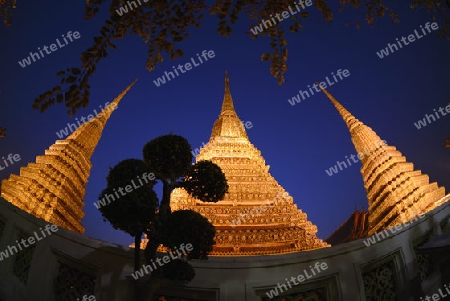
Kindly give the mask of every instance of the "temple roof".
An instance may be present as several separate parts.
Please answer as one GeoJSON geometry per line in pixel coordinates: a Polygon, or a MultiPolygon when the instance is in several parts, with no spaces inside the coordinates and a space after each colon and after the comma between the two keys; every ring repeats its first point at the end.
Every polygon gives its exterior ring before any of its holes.
{"type": "Polygon", "coordinates": [[[324,241],[334,246],[336,245],[345,243],[359,239],[367,237],[368,229],[368,212],[363,209],[359,211],[355,209],[355,212],[337,229],[324,241]]]}
{"type": "Polygon", "coordinates": [[[84,228],[81,223],[84,216],[83,208],[84,204],[83,200],[86,193],[86,186],[92,164],[90,159],[102,135],[103,130],[108,120],[120,101],[137,80],[135,80],[106,107],[95,117],[82,124],[69,136],[63,140],[58,140],[47,150],[43,156],[38,156],[35,163],[31,163],[20,169],[20,175],[10,175],[9,179],[2,180],[1,195],[4,199],[30,214],[66,229],[80,233],[84,233],[84,228]]]}
{"type": "Polygon", "coordinates": [[[351,138],[362,164],[361,171],[369,205],[369,235],[412,220],[419,216],[432,210],[444,202],[445,187],[438,187],[437,183],[429,183],[428,175],[422,174],[420,170],[415,170],[413,164],[406,161],[406,159],[394,146],[390,146],[383,140],[370,128],[357,119],[347,110],[327,91],[319,85],[323,92],[331,101],[342,117],[350,132],[351,138]]]}

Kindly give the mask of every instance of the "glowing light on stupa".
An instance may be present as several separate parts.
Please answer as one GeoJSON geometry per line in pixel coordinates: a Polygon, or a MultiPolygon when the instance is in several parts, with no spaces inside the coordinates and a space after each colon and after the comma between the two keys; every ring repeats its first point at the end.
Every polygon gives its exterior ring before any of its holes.
{"type": "Polygon", "coordinates": [[[108,120],[120,101],[137,80],[135,80],[105,108],[97,116],[82,124],[68,137],[64,140],[58,140],[41,156],[36,157],[36,162],[20,169],[20,175],[11,174],[9,178],[2,181],[1,190],[1,196],[10,203],[31,214],[48,222],[79,233],[84,233],[84,228],[81,223],[84,216],[83,208],[87,182],[92,165],[90,159],[102,135],[103,130],[108,120]]]}

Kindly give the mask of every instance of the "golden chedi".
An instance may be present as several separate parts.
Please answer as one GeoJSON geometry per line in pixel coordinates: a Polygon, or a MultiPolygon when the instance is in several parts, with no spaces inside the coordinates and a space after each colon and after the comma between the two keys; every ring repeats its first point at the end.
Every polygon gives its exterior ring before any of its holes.
{"type": "Polygon", "coordinates": [[[110,104],[99,114],[81,125],[69,136],[64,140],[58,140],[47,150],[43,156],[37,156],[36,162],[20,169],[20,175],[10,175],[9,179],[3,180],[1,184],[1,196],[6,200],[24,211],[48,222],[69,230],[82,234],[85,230],[81,222],[84,216],[83,208],[87,182],[92,165],[90,159],[102,135],[103,130],[112,113],[117,107],[120,101],[136,81],[134,81],[110,104]]]}
{"type": "Polygon", "coordinates": [[[432,210],[442,204],[445,193],[445,187],[438,187],[437,183],[429,183],[428,175],[422,174],[420,170],[414,170],[413,163],[407,162],[405,157],[393,146],[388,145],[370,128],[357,119],[323,88],[320,87],[336,108],[344,120],[350,132],[352,141],[358,154],[370,154],[361,156],[361,171],[369,205],[369,236],[382,231],[410,221],[432,210]]]}
{"type": "Polygon", "coordinates": [[[230,256],[276,254],[317,249],[330,246],[316,237],[317,227],[307,220],[307,215],[297,208],[292,199],[271,175],[263,157],[258,149],[249,141],[244,126],[235,111],[229,87],[229,80],[226,74],[225,85],[225,93],[221,112],[214,124],[209,142],[202,148],[195,161],[210,160],[218,165],[225,174],[229,185],[229,190],[224,199],[216,203],[205,203],[195,199],[187,194],[183,189],[175,189],[171,196],[171,206],[172,210],[190,209],[198,212],[209,219],[216,229],[215,245],[210,255],[217,256],[230,256]]]}

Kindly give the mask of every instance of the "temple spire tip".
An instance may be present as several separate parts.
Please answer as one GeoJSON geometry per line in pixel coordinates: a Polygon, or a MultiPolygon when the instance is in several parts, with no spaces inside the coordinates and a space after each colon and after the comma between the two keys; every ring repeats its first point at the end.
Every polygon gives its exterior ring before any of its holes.
{"type": "Polygon", "coordinates": [[[229,79],[228,72],[229,71],[225,70],[225,90],[226,94],[228,92],[229,94],[229,79]]]}
{"type": "Polygon", "coordinates": [[[230,91],[229,82],[229,77],[228,72],[229,71],[225,70],[225,90],[223,103],[221,113],[226,112],[224,111],[230,110],[234,112],[234,107],[230,91]]]}

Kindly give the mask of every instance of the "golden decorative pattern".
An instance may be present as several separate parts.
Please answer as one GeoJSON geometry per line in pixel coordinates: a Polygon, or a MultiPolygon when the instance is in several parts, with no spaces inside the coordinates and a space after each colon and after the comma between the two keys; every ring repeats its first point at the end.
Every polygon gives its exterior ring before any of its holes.
{"type": "Polygon", "coordinates": [[[432,210],[448,200],[444,200],[445,192],[445,187],[438,187],[437,183],[429,183],[428,175],[422,174],[420,170],[414,170],[413,164],[406,161],[406,159],[395,147],[386,145],[376,133],[357,119],[342,106],[337,100],[321,87],[322,91],[326,94],[341,115],[350,131],[352,141],[358,154],[363,153],[369,153],[361,158],[361,171],[368,199],[369,209],[369,236],[388,228],[408,222],[432,210]]]}
{"type": "Polygon", "coordinates": [[[14,175],[2,181],[1,190],[1,195],[4,199],[23,210],[50,223],[81,234],[85,231],[81,223],[84,213],[83,209],[84,203],[85,189],[92,165],[90,159],[101,137],[107,121],[123,97],[134,84],[135,80],[105,108],[97,116],[82,124],[68,137],[64,140],[57,140],[49,149],[45,151],[45,155],[36,157],[36,163],[29,163],[28,166],[20,168],[20,176],[14,175]]]}
{"type": "Polygon", "coordinates": [[[269,167],[265,163],[260,151],[249,141],[244,126],[235,111],[232,98],[230,92],[228,75],[226,75],[225,84],[225,91],[221,113],[214,124],[210,140],[200,151],[196,158],[197,162],[203,160],[210,160],[220,166],[228,181],[229,190],[224,199],[216,203],[204,203],[191,197],[182,189],[176,189],[172,192],[171,199],[172,210],[191,209],[205,216],[216,228],[215,245],[210,255],[217,256],[231,256],[277,254],[317,249],[331,246],[316,237],[317,227],[307,220],[307,215],[297,208],[292,199],[277,182],[269,172],[269,167]]]}

